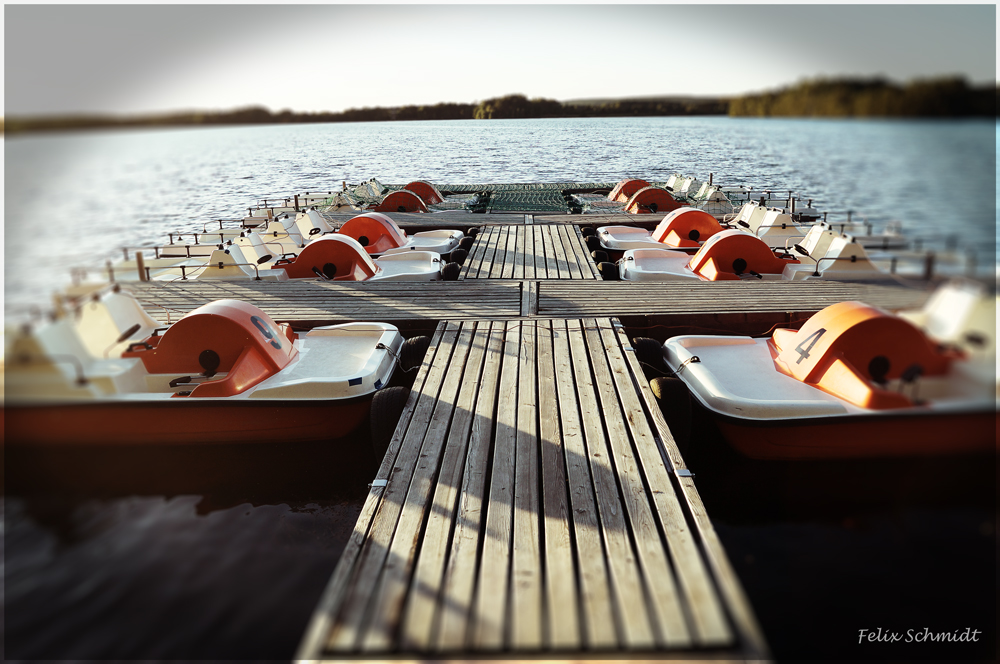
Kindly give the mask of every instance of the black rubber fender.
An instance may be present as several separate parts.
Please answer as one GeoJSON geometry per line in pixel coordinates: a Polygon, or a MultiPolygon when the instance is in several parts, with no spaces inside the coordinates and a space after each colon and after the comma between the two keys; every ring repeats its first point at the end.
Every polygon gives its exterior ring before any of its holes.
{"type": "Polygon", "coordinates": [[[404,371],[408,372],[420,366],[430,343],[430,338],[426,336],[418,336],[406,340],[403,344],[400,353],[400,368],[404,371]]]}
{"type": "Polygon", "coordinates": [[[451,252],[450,257],[450,261],[456,263],[461,266],[463,265],[468,256],[468,252],[462,248],[456,248],[451,252]]]}
{"type": "Polygon", "coordinates": [[[466,236],[461,239],[458,246],[466,251],[470,250],[475,241],[475,237],[466,236]]]}
{"type": "Polygon", "coordinates": [[[461,268],[459,264],[455,262],[449,262],[441,268],[441,279],[448,281],[453,281],[458,279],[461,268]]]}
{"type": "Polygon", "coordinates": [[[605,262],[609,262],[610,258],[607,252],[603,250],[595,250],[591,252],[591,256],[595,263],[599,264],[605,262]]]}
{"type": "Polygon", "coordinates": [[[661,343],[654,339],[646,337],[635,337],[632,341],[632,345],[637,359],[643,364],[643,371],[652,370],[658,375],[665,373],[666,367],[663,357],[663,347],[661,343]]]}
{"type": "Polygon", "coordinates": [[[607,262],[598,263],[598,270],[605,281],[620,281],[621,279],[619,270],[619,266],[615,263],[607,262]]]}
{"type": "Polygon", "coordinates": [[[595,234],[586,238],[586,245],[589,251],[594,251],[603,249],[600,240],[595,234]]]}

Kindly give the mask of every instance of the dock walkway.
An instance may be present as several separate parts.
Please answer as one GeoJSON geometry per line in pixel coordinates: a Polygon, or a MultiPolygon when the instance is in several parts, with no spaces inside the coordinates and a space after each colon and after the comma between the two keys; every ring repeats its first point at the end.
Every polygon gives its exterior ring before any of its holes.
{"type": "Polygon", "coordinates": [[[653,402],[624,331],[614,319],[577,320],[451,321],[439,324],[356,527],[312,621],[298,656],[302,659],[338,659],[352,655],[426,656],[465,653],[523,655],[538,653],[624,652],[639,653],[687,652],[752,658],[766,656],[766,645],[669,432],[653,402]]]}
{"type": "Polygon", "coordinates": [[[152,316],[166,323],[209,301],[228,297],[252,303],[274,318],[300,328],[362,320],[391,322],[405,329],[433,330],[430,346],[356,526],[300,646],[299,659],[341,659],[348,657],[535,656],[639,655],[745,659],[768,658],[767,645],[623,330],[661,327],[761,334],[771,327],[798,321],[833,303],[856,299],[889,309],[919,308],[929,293],[896,285],[828,282],[633,283],[601,281],[578,228],[583,224],[657,222],[657,216],[437,213],[391,215],[408,233],[431,228],[480,228],[457,282],[189,281],[129,284],[152,316]]]}

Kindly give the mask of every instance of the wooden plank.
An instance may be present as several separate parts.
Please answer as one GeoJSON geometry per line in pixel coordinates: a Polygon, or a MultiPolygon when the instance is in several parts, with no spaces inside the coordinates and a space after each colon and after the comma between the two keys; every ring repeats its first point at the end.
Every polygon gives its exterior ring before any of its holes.
{"type": "MultiPolygon", "coordinates": [[[[314,659],[323,648],[332,628],[333,618],[349,587],[349,582],[365,544],[366,537],[385,489],[376,480],[371,487],[351,535],[341,554],[336,567],[325,589],[302,641],[296,659],[314,659]]],[[[422,390],[443,335],[445,325],[441,322],[432,336],[428,347],[396,429],[375,478],[377,480],[387,480],[391,473],[403,436],[414,413],[418,395],[422,390]]]]}
{"type": "Polygon", "coordinates": [[[495,226],[497,227],[489,227],[489,233],[488,242],[484,254],[484,258],[479,271],[474,278],[483,279],[489,278],[493,268],[494,263],[497,258],[497,252],[501,237],[506,229],[506,227],[495,226]]]}
{"type": "MultiPolygon", "coordinates": [[[[395,463],[375,516],[350,587],[336,614],[326,649],[342,651],[355,650],[363,636],[372,592],[382,572],[402,506],[420,453],[421,443],[435,407],[447,364],[443,359],[450,358],[456,335],[455,329],[446,329],[434,354],[437,361],[432,363],[428,376],[418,396],[414,413],[399,445],[395,463]]],[[[398,426],[392,442],[402,433],[398,426]]]]}
{"type": "Polygon", "coordinates": [[[523,318],[532,315],[533,308],[537,306],[537,283],[532,281],[521,282],[522,289],[520,314],[523,318]]]}
{"type": "Polygon", "coordinates": [[[528,225],[523,230],[523,250],[524,272],[523,278],[531,280],[536,278],[535,263],[535,250],[536,227],[533,225],[528,225]]]}
{"type": "Polygon", "coordinates": [[[517,279],[523,279],[525,278],[527,246],[529,240],[532,236],[530,227],[527,228],[521,227],[516,229],[517,243],[512,274],[510,278],[517,279]]]}
{"type": "Polygon", "coordinates": [[[448,432],[448,442],[441,464],[426,526],[422,538],[403,623],[400,643],[404,649],[422,651],[431,649],[434,639],[433,631],[442,598],[440,592],[446,586],[442,582],[447,554],[451,543],[450,534],[456,522],[456,506],[459,496],[472,425],[477,392],[486,348],[489,340],[489,323],[465,323],[462,328],[458,344],[469,348],[465,366],[461,370],[452,362],[451,371],[457,375],[461,372],[461,386],[455,399],[454,417],[448,432]]]}
{"type": "Polygon", "coordinates": [[[565,367],[555,365],[551,321],[539,321],[537,325],[539,441],[540,451],[544,537],[545,604],[547,608],[544,624],[546,637],[545,646],[557,650],[581,649],[582,643],[578,610],[579,602],[570,528],[571,515],[567,490],[567,480],[559,414],[558,398],[554,390],[557,371],[563,371],[565,367]]]}
{"type": "Polygon", "coordinates": [[[554,360],[558,369],[555,374],[562,435],[574,538],[579,568],[579,583],[581,627],[583,642],[587,649],[605,650],[618,646],[617,628],[606,558],[603,548],[599,515],[589,468],[588,457],[577,396],[569,341],[570,333],[564,321],[552,322],[554,360]]]}
{"type": "Polygon", "coordinates": [[[482,262],[486,244],[485,239],[488,233],[486,229],[482,229],[474,240],[471,251],[467,257],[460,274],[460,280],[468,279],[470,272],[474,275],[478,273],[479,267],[482,262]]]}
{"type": "MultiPolygon", "coordinates": [[[[427,511],[431,508],[432,492],[435,488],[439,462],[442,458],[467,356],[471,345],[472,329],[460,330],[460,323],[448,322],[444,338],[452,334],[458,335],[445,377],[424,436],[410,483],[392,539],[379,586],[372,600],[372,619],[363,640],[363,649],[367,651],[384,651],[392,648],[406,593],[416,561],[418,542],[427,511]]],[[[439,540],[424,540],[433,557],[436,548],[443,554],[446,544],[447,531],[434,530],[439,540]]],[[[439,517],[444,510],[450,514],[450,509],[435,505],[439,517]]],[[[429,582],[436,585],[437,577],[429,582]]]]}
{"type": "Polygon", "coordinates": [[[483,533],[482,524],[487,471],[493,435],[493,421],[504,341],[505,325],[494,322],[488,326],[488,339],[479,343],[487,343],[482,379],[475,397],[475,412],[469,441],[467,461],[462,479],[456,523],[444,575],[439,629],[436,642],[436,650],[444,652],[453,652],[465,648],[472,617],[478,557],[478,544],[483,533]]]}
{"type": "Polygon", "coordinates": [[[515,273],[517,257],[520,255],[523,261],[523,250],[521,246],[522,242],[521,237],[523,233],[523,227],[510,227],[509,234],[507,252],[500,278],[507,279],[513,279],[515,273]]]}
{"type": "Polygon", "coordinates": [[[609,448],[603,425],[582,328],[579,321],[568,321],[568,330],[576,380],[576,389],[582,416],[584,435],[609,568],[623,647],[630,649],[649,649],[655,646],[653,630],[645,604],[641,576],[630,539],[614,470],[611,465],[609,448]]]}
{"type": "Polygon", "coordinates": [[[543,614],[539,484],[536,375],[536,332],[534,322],[521,322],[520,335],[521,339],[518,369],[515,464],[513,549],[511,577],[510,647],[517,650],[532,651],[540,649],[542,645],[543,614]]]}
{"type": "Polygon", "coordinates": [[[599,326],[610,328],[608,321],[587,320],[585,333],[599,399],[605,418],[615,471],[621,488],[635,542],[639,562],[651,601],[651,614],[658,645],[675,648],[690,646],[692,642],[671,570],[648,499],[649,491],[643,483],[642,473],[630,443],[630,436],[645,418],[642,409],[622,411],[622,403],[616,390],[615,380],[625,380],[627,389],[632,390],[631,378],[628,374],[614,376],[609,369],[607,351],[602,340],[599,326]],[[626,420],[633,424],[631,433],[626,426],[626,420]]]}
{"type": "Polygon", "coordinates": [[[545,247],[543,237],[544,227],[535,225],[531,229],[534,241],[533,250],[534,278],[543,279],[549,278],[548,272],[546,267],[545,252],[545,247]]]}
{"type": "Polygon", "coordinates": [[[569,232],[570,228],[565,225],[560,225],[555,228],[556,232],[565,250],[569,269],[569,277],[575,279],[583,279],[583,273],[579,253],[580,246],[578,242],[573,242],[569,232]]]}
{"type": "Polygon", "coordinates": [[[508,244],[512,231],[517,232],[510,226],[506,226],[498,229],[498,238],[496,248],[496,253],[492,262],[489,274],[481,275],[480,278],[500,279],[502,275],[507,256],[508,248],[508,244]]]}
{"type": "MultiPolygon", "coordinates": [[[[547,256],[555,255],[555,259],[558,279],[568,279],[571,277],[565,251],[558,232],[558,225],[550,225],[545,228],[548,234],[549,248],[547,252],[547,256]]],[[[551,273],[551,261],[550,263],[550,275],[551,273]]]]}
{"type": "Polygon", "coordinates": [[[584,279],[602,279],[595,263],[587,246],[579,226],[574,226],[567,229],[570,234],[573,238],[573,241],[577,247],[580,256],[584,279]]]}
{"type": "Polygon", "coordinates": [[[486,536],[483,544],[473,628],[472,646],[478,651],[495,651],[504,648],[508,623],[509,578],[510,574],[516,438],[517,376],[520,340],[520,324],[510,323],[506,328],[496,420],[496,428],[486,521],[486,536]]]}
{"type": "MultiPolygon", "coordinates": [[[[648,426],[643,408],[636,391],[636,383],[645,381],[633,351],[623,353],[621,344],[628,342],[621,327],[617,328],[620,339],[610,327],[602,326],[598,343],[602,343],[608,358],[620,401],[628,412],[637,413],[632,417],[627,418],[652,499],[655,506],[659,523],[664,532],[681,589],[691,617],[693,636],[700,646],[715,647],[732,643],[732,636],[703,560],[688,527],[686,519],[674,489],[675,485],[648,426]],[[635,364],[630,370],[625,359],[635,364]]],[[[658,406],[654,412],[662,419],[658,406]]],[[[676,458],[681,459],[677,451],[676,458]]]]}
{"type": "MultiPolygon", "coordinates": [[[[635,353],[623,353],[664,449],[664,459],[680,495],[685,501],[694,519],[695,529],[716,579],[716,583],[722,595],[749,659],[766,659],[770,657],[769,648],[747,598],[705,510],[699,494],[655,398],[645,379],[635,353]]],[[[693,570],[685,576],[684,569],[702,565],[700,556],[682,553],[681,549],[693,546],[677,537],[687,538],[686,530],[682,529],[676,533],[667,535],[682,584],[700,577],[700,571],[693,570]]],[[[689,589],[696,610],[704,610],[704,597],[689,589]]],[[[623,328],[618,327],[615,332],[620,345],[630,344],[623,328]]],[[[672,505],[664,505],[672,512],[679,511],[672,505]]],[[[672,521],[676,518],[668,515],[664,521],[672,521]]],[[[662,477],[649,480],[663,482],[662,477]]],[[[654,498],[662,498],[663,494],[654,494],[654,498]]],[[[694,618],[698,624],[698,617],[695,613],[694,618]]],[[[654,467],[651,462],[646,469],[654,467]]],[[[665,511],[661,509],[661,519],[665,511]]],[[[713,594],[710,587],[707,592],[713,594]]]]}

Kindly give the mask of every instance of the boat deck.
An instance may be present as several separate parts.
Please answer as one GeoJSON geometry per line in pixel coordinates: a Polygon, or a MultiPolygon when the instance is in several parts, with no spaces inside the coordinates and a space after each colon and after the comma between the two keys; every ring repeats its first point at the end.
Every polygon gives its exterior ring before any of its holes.
{"type": "Polygon", "coordinates": [[[300,659],[341,659],[347,656],[421,657],[461,653],[523,655],[542,653],[679,653],[746,658],[767,657],[767,646],[703,507],[693,481],[654,402],[622,327],[612,318],[576,320],[450,321],[439,324],[356,527],[311,623],[298,655],[300,659]]]}

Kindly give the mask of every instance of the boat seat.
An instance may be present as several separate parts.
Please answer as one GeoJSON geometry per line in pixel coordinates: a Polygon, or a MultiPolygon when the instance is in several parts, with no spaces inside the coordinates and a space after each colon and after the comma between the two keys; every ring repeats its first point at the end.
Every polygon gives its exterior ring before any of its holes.
{"type": "Polygon", "coordinates": [[[197,375],[201,374],[209,378],[189,391],[181,390],[174,396],[209,397],[226,397],[241,393],[287,366],[298,353],[293,344],[293,334],[287,324],[278,325],[260,309],[247,303],[234,300],[220,300],[199,307],[176,322],[160,336],[146,339],[147,345],[137,345],[123,357],[139,358],[149,374],[197,375]],[[221,378],[210,380],[214,374],[225,374],[221,378]]]}
{"type": "Polygon", "coordinates": [[[652,232],[651,239],[671,247],[697,247],[710,237],[723,230],[718,221],[710,214],[702,210],[690,207],[683,207],[669,213],[652,232]]]}
{"type": "Polygon", "coordinates": [[[763,240],[739,230],[732,229],[722,231],[710,237],[690,260],[688,266],[694,273],[709,281],[740,280],[740,275],[765,274],[780,274],[787,265],[800,263],[797,259],[779,258],[763,240]]]}
{"type": "Polygon", "coordinates": [[[119,357],[131,340],[145,338],[162,325],[149,316],[132,294],[119,290],[106,292],[98,299],[92,299],[82,304],[72,315],[73,325],[79,339],[92,358],[119,357]],[[130,331],[127,338],[118,343],[117,338],[130,331]]]}
{"type": "Polygon", "coordinates": [[[310,243],[293,258],[276,261],[272,267],[283,269],[291,279],[319,277],[329,280],[364,281],[376,275],[379,269],[359,242],[351,237],[339,233],[322,237],[310,243]]]}
{"type": "Polygon", "coordinates": [[[406,233],[389,217],[380,213],[370,213],[356,216],[344,223],[339,230],[340,234],[355,239],[370,254],[378,254],[405,246],[407,242],[406,233]]]}

